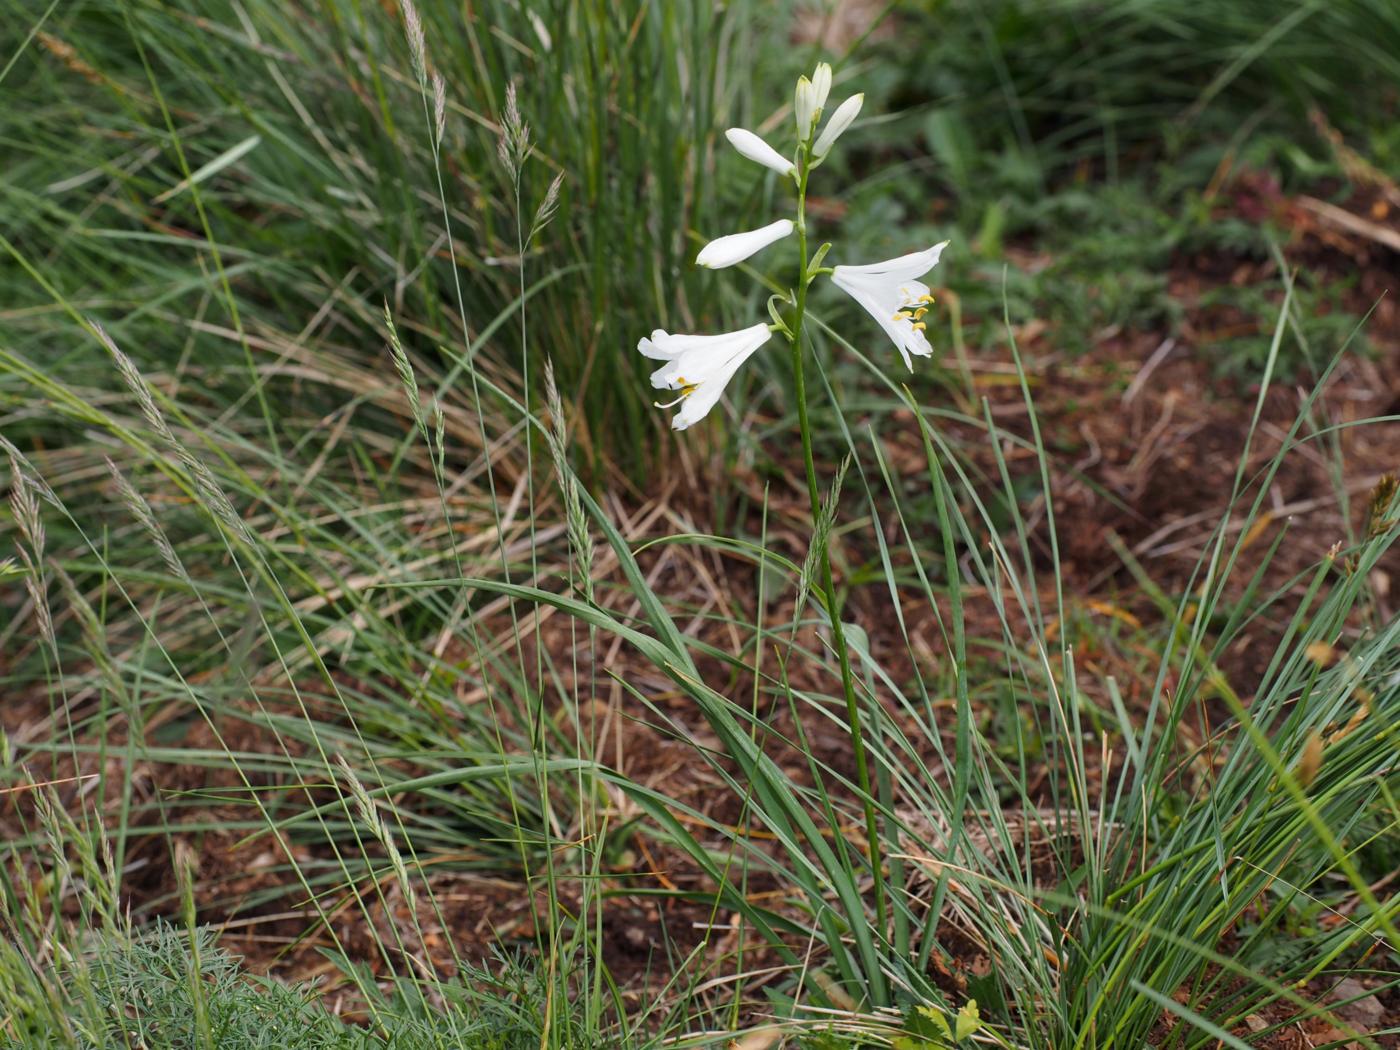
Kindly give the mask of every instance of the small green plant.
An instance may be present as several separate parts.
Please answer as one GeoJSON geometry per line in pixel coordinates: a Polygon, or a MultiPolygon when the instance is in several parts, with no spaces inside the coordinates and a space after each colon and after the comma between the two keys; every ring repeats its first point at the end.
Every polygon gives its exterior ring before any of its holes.
{"type": "Polygon", "coordinates": [[[904,1034],[893,1039],[892,1050],[947,1050],[964,1044],[983,1027],[976,1000],[972,999],[962,1005],[951,1019],[938,1007],[916,1006],[906,1012],[904,1022],[904,1034]]]}

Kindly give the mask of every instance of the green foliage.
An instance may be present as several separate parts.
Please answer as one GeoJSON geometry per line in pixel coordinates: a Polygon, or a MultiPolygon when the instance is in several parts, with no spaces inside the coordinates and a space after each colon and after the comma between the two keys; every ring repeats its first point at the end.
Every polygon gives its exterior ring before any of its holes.
{"type": "MultiPolygon", "coordinates": [[[[1144,707],[1125,705],[1117,682],[1085,668],[1055,544],[1053,466],[1034,413],[984,419],[985,475],[943,428],[949,409],[913,399],[818,322],[819,359],[843,362],[812,380],[813,444],[826,462],[850,461],[841,510],[819,528],[836,556],[865,545],[841,583],[931,616],[914,632],[902,616],[848,627],[869,786],[809,743],[840,719],[839,670],[806,567],[764,541],[790,510],[765,494],[759,537],[687,533],[587,484],[607,459],[637,465],[659,447],[631,345],[653,325],[718,327],[734,304],[690,265],[696,238],[758,210],[769,187],[711,145],[723,124],[764,119],[744,101],[800,49],[757,3],[426,5],[422,57],[394,4],[145,1],[23,7],[22,41],[3,35],[0,144],[14,155],[0,190],[0,469],[10,493],[0,570],[4,688],[47,703],[42,731],[0,741],[9,839],[0,884],[0,1032],[17,1047],[197,1046],[570,1048],[724,1044],[754,1009],[811,1047],[1140,1047],[1175,1007],[1177,1046],[1201,1048],[1274,1003],[1318,1014],[1297,983],[1366,964],[1392,974],[1400,903],[1379,893],[1394,861],[1400,626],[1367,583],[1400,538],[1393,492],[1369,529],[1279,594],[1259,594],[1249,543],[1280,465],[1303,452],[1314,401],[1257,477],[1237,466],[1229,507],[1180,602],[1167,599],[1125,550],[1113,554],[1161,606],[1163,626],[1138,633],[1144,707]],[[204,935],[160,922],[172,910],[282,909],[294,899],[371,1022],[347,1027],[300,989],[248,977],[204,935]],[[695,950],[656,949],[669,984],[638,1002],[609,968],[607,926],[643,846],[689,864],[692,880],[654,895],[709,909],[695,950]],[[440,920],[440,879],[485,875],[536,903],[522,953],[475,963],[451,942],[451,979],[426,962],[424,924],[440,920]],[[130,880],[169,867],[167,845],[209,836],[267,846],[269,879],[231,902],[188,876],[128,906],[130,880]],[[626,766],[601,734],[619,718],[648,722],[724,802],[706,813],[626,766]],[[1280,640],[1257,694],[1246,704],[1219,669],[1234,643],[1266,624],[1280,640]],[[760,582],[756,614],[674,583],[711,557],[760,582]],[[40,771],[91,770],[72,812],[31,790],[40,771]],[[954,997],[937,975],[972,939],[992,964],[954,997]],[[1229,712],[1197,751],[1176,729],[1207,700],[1229,712]],[[924,458],[892,462],[878,436],[897,426],[922,438],[924,458]],[[997,602],[991,637],[968,638],[970,601],[997,602]],[[872,811],[885,865],[850,832],[872,811]],[[369,931],[371,961],[341,940],[348,923],[369,931]],[[763,609],[793,597],[794,623],[773,626],[763,609]],[[504,111],[510,82],[535,147],[504,111]],[[1348,658],[1324,670],[1307,654],[1322,643],[1348,658]],[[180,767],[196,790],[151,790],[180,767]],[[542,398],[537,377],[548,360],[559,388],[542,398]]],[[[1394,169],[1395,131],[1367,122],[1400,52],[1395,7],[1378,1],[1280,10],[1253,0],[1207,17],[1187,2],[968,2],[902,8],[900,49],[872,66],[869,111],[906,110],[848,131],[856,188],[842,197],[846,238],[880,258],[960,230],[948,277],[980,342],[1005,338],[1001,317],[1045,320],[1071,350],[1118,326],[1179,324],[1166,272],[1187,251],[1263,258],[1274,237],[1266,225],[1218,217],[1201,194],[1228,149],[1292,182],[1337,173],[1324,147],[1296,131],[1312,103],[1394,169]]],[[[1214,304],[1275,335],[1222,346],[1221,367],[1260,389],[1328,360],[1353,322],[1332,290],[1302,279],[1287,291],[1227,290],[1214,304]]],[[[723,465],[791,432],[781,417],[732,434],[723,465]]]]}
{"type": "MultiPolygon", "coordinates": [[[[187,933],[159,922],[128,945],[105,945],[86,966],[85,981],[94,1016],[107,1019],[103,1030],[83,1033],[81,1045],[101,1048],[140,1045],[152,1048],[182,1048],[198,1030],[196,1015],[204,1014],[204,1045],[237,1050],[369,1050],[392,1043],[363,1030],[347,1026],[329,1014],[308,989],[291,989],[274,982],[247,977],[229,954],[216,946],[209,930],[196,931],[194,949],[187,933]],[[192,958],[200,960],[197,974],[191,975],[192,958]]],[[[15,1047],[47,1045],[27,1040],[14,1042],[15,1047]]],[[[409,1040],[392,1042],[393,1046],[410,1046],[409,1040]]]]}
{"type": "Polygon", "coordinates": [[[1179,0],[1141,0],[1105,5],[1086,0],[952,1],[901,9],[906,34],[927,41],[926,48],[887,48],[882,83],[895,100],[929,100],[941,116],[918,115],[937,166],[935,176],[975,203],[1007,195],[1038,197],[1078,172],[1110,181],[1139,165],[1144,155],[1178,162],[1210,138],[1233,139],[1237,149],[1249,133],[1280,133],[1305,150],[1298,133],[1316,106],[1345,134],[1369,135],[1385,126],[1373,117],[1394,101],[1388,93],[1400,70],[1400,20],[1387,0],[1280,7],[1265,0],[1246,0],[1222,8],[1179,0]],[[1377,76],[1357,79],[1356,68],[1372,69],[1377,76]]]}
{"type": "MultiPolygon", "coordinates": [[[[1196,302],[1188,266],[1186,299],[1178,299],[1168,285],[1171,266],[1201,254],[1256,260],[1287,239],[1266,216],[1241,217],[1230,208],[1230,182],[1242,173],[1277,179],[1280,192],[1330,193],[1353,174],[1338,158],[1331,134],[1363,152],[1385,177],[1400,178],[1387,137],[1394,122],[1373,117],[1393,110],[1392,78],[1355,79],[1353,61],[1370,61],[1399,75],[1400,25],[1394,6],[1381,2],[1299,5],[1284,10],[1261,0],[1220,8],[1179,0],[1146,0],[1105,5],[1086,0],[951,2],[897,7],[894,44],[876,44],[870,72],[873,105],[891,112],[864,140],[870,152],[856,167],[863,180],[845,195],[847,234],[877,257],[949,235],[964,250],[951,253],[943,278],[961,298],[971,347],[997,343],[1005,304],[1014,323],[1046,322],[1052,346],[1073,354],[1122,329],[1174,332],[1196,302]]],[[[1261,367],[1282,282],[1276,278],[1263,286],[1229,289],[1260,333],[1198,348],[1242,387],[1261,367]]],[[[1316,364],[1329,360],[1351,332],[1344,312],[1326,304],[1334,289],[1298,301],[1299,340],[1286,343],[1281,376],[1303,375],[1309,341],[1316,364]]]]}
{"type": "MultiPolygon", "coordinates": [[[[141,362],[186,361],[210,396],[237,401],[271,344],[296,356],[318,349],[377,366],[385,343],[378,319],[387,300],[404,322],[406,347],[423,364],[446,367],[440,347],[475,347],[504,373],[519,372],[517,298],[527,295],[536,308],[530,355],[552,362],[593,442],[632,463],[652,425],[628,348],[655,323],[717,314],[713,282],[691,267],[693,216],[712,213],[717,189],[704,158],[735,101],[752,93],[745,55],[761,22],[748,4],[492,5],[488,18],[439,4],[420,4],[427,54],[423,81],[417,78],[398,5],[329,0],[291,6],[270,0],[232,6],[217,0],[35,5],[5,0],[6,105],[0,119],[8,166],[1,194],[0,282],[9,308],[5,344],[68,376],[91,360],[60,300],[76,301],[141,362]],[[510,83],[537,145],[518,182],[497,162],[496,138],[510,83]],[[561,173],[558,217],[538,238],[526,238],[515,222],[518,199],[531,214],[561,173]],[[443,78],[444,132],[436,137],[432,74],[443,78]],[[480,338],[500,323],[499,339],[480,338]]],[[[256,397],[282,414],[298,393],[292,376],[267,368],[256,397]]]]}
{"type": "Polygon", "coordinates": [[[961,1006],[950,1022],[947,1015],[938,1007],[920,1006],[912,1008],[905,1013],[904,1034],[894,1039],[892,1044],[893,1050],[946,1050],[964,1043],[982,1027],[976,1000],[972,999],[961,1006]]]}
{"type": "MultiPolygon", "coordinates": [[[[1316,375],[1324,361],[1344,345],[1357,354],[1367,354],[1371,348],[1358,317],[1341,304],[1344,285],[1324,284],[1305,273],[1297,280],[1288,331],[1279,348],[1279,358],[1276,367],[1281,376],[1290,379],[1316,375]]],[[[1242,332],[1214,342],[1201,350],[1218,374],[1225,375],[1243,384],[1263,372],[1273,344],[1269,314],[1277,309],[1276,294],[1262,287],[1225,285],[1205,291],[1200,305],[1239,320],[1229,327],[1242,332]]]]}

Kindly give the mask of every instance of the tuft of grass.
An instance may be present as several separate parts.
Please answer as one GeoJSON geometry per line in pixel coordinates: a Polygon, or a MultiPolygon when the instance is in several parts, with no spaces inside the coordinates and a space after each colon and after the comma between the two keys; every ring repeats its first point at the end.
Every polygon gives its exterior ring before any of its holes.
{"type": "MultiPolygon", "coordinates": [[[[633,396],[633,357],[618,351],[655,323],[691,324],[719,313],[711,281],[692,267],[694,216],[713,212],[719,186],[712,144],[762,70],[745,60],[769,29],[757,5],[689,2],[656,6],[505,5],[487,12],[328,0],[293,7],[262,0],[243,5],[150,3],[11,9],[3,83],[12,103],[0,117],[8,161],[0,208],[7,219],[0,253],[7,349],[92,382],[73,310],[97,318],[141,364],[168,363],[226,405],[252,400],[261,415],[286,416],[308,351],[333,364],[377,367],[384,302],[404,321],[403,344],[416,359],[445,371],[442,345],[459,347],[510,376],[519,364],[501,352],[519,319],[510,309],[526,298],[537,307],[531,356],[553,360],[592,464],[641,465],[654,427],[645,401],[633,396]],[[533,126],[534,152],[514,176],[497,164],[496,147],[510,90],[533,126]],[[532,224],[538,237],[516,238],[516,195],[548,204],[532,224]],[[419,36],[404,31],[411,10],[419,36]]],[[[266,443],[296,439],[263,425],[266,443]]]]}

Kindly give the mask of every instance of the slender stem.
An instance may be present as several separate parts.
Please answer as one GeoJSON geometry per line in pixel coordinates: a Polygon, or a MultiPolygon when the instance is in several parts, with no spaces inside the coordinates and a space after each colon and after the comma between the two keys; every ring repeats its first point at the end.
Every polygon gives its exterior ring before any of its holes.
{"type": "MultiPolygon", "coordinates": [[[[552,837],[553,818],[543,733],[543,646],[536,646],[536,677],[533,687],[535,710],[531,716],[532,753],[536,764],[535,777],[540,800],[543,837],[546,845],[545,870],[549,916],[549,941],[548,980],[540,1045],[544,1047],[552,1031],[556,968],[559,956],[560,909],[552,837]]],[[[520,300],[523,435],[525,444],[527,499],[529,514],[531,581],[538,579],[533,458],[533,435],[528,424],[531,403],[530,364],[527,322],[525,261],[527,242],[523,225],[522,196],[523,158],[514,169],[514,190],[520,300]]],[[[521,671],[528,703],[532,692],[527,669],[522,656],[521,671]]],[[[540,611],[538,606],[532,606],[530,616],[537,631],[540,611]]]]}
{"type": "MultiPolygon", "coordinates": [[[[838,656],[857,777],[862,796],[876,907],[876,932],[883,940],[888,931],[881,842],[849,652],[840,615],[828,546],[822,553],[823,588],[833,644],[838,656]]],[[[790,334],[796,405],[813,521],[817,521],[821,512],[821,502],[813,453],[803,366],[802,334],[808,287],[814,276],[809,270],[808,240],[805,218],[805,202],[810,171],[808,146],[799,151],[799,174],[796,224],[800,257],[800,268],[794,315],[790,334]]]]}

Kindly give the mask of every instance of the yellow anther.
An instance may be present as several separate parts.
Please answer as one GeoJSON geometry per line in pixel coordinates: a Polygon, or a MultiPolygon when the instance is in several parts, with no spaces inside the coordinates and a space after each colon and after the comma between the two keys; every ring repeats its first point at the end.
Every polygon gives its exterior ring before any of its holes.
{"type": "Polygon", "coordinates": [[[913,312],[912,317],[916,320],[922,318],[928,311],[927,307],[921,307],[913,312]]]}
{"type": "Polygon", "coordinates": [[[917,331],[925,330],[927,326],[926,322],[921,321],[917,321],[912,324],[912,328],[917,331]]]}

